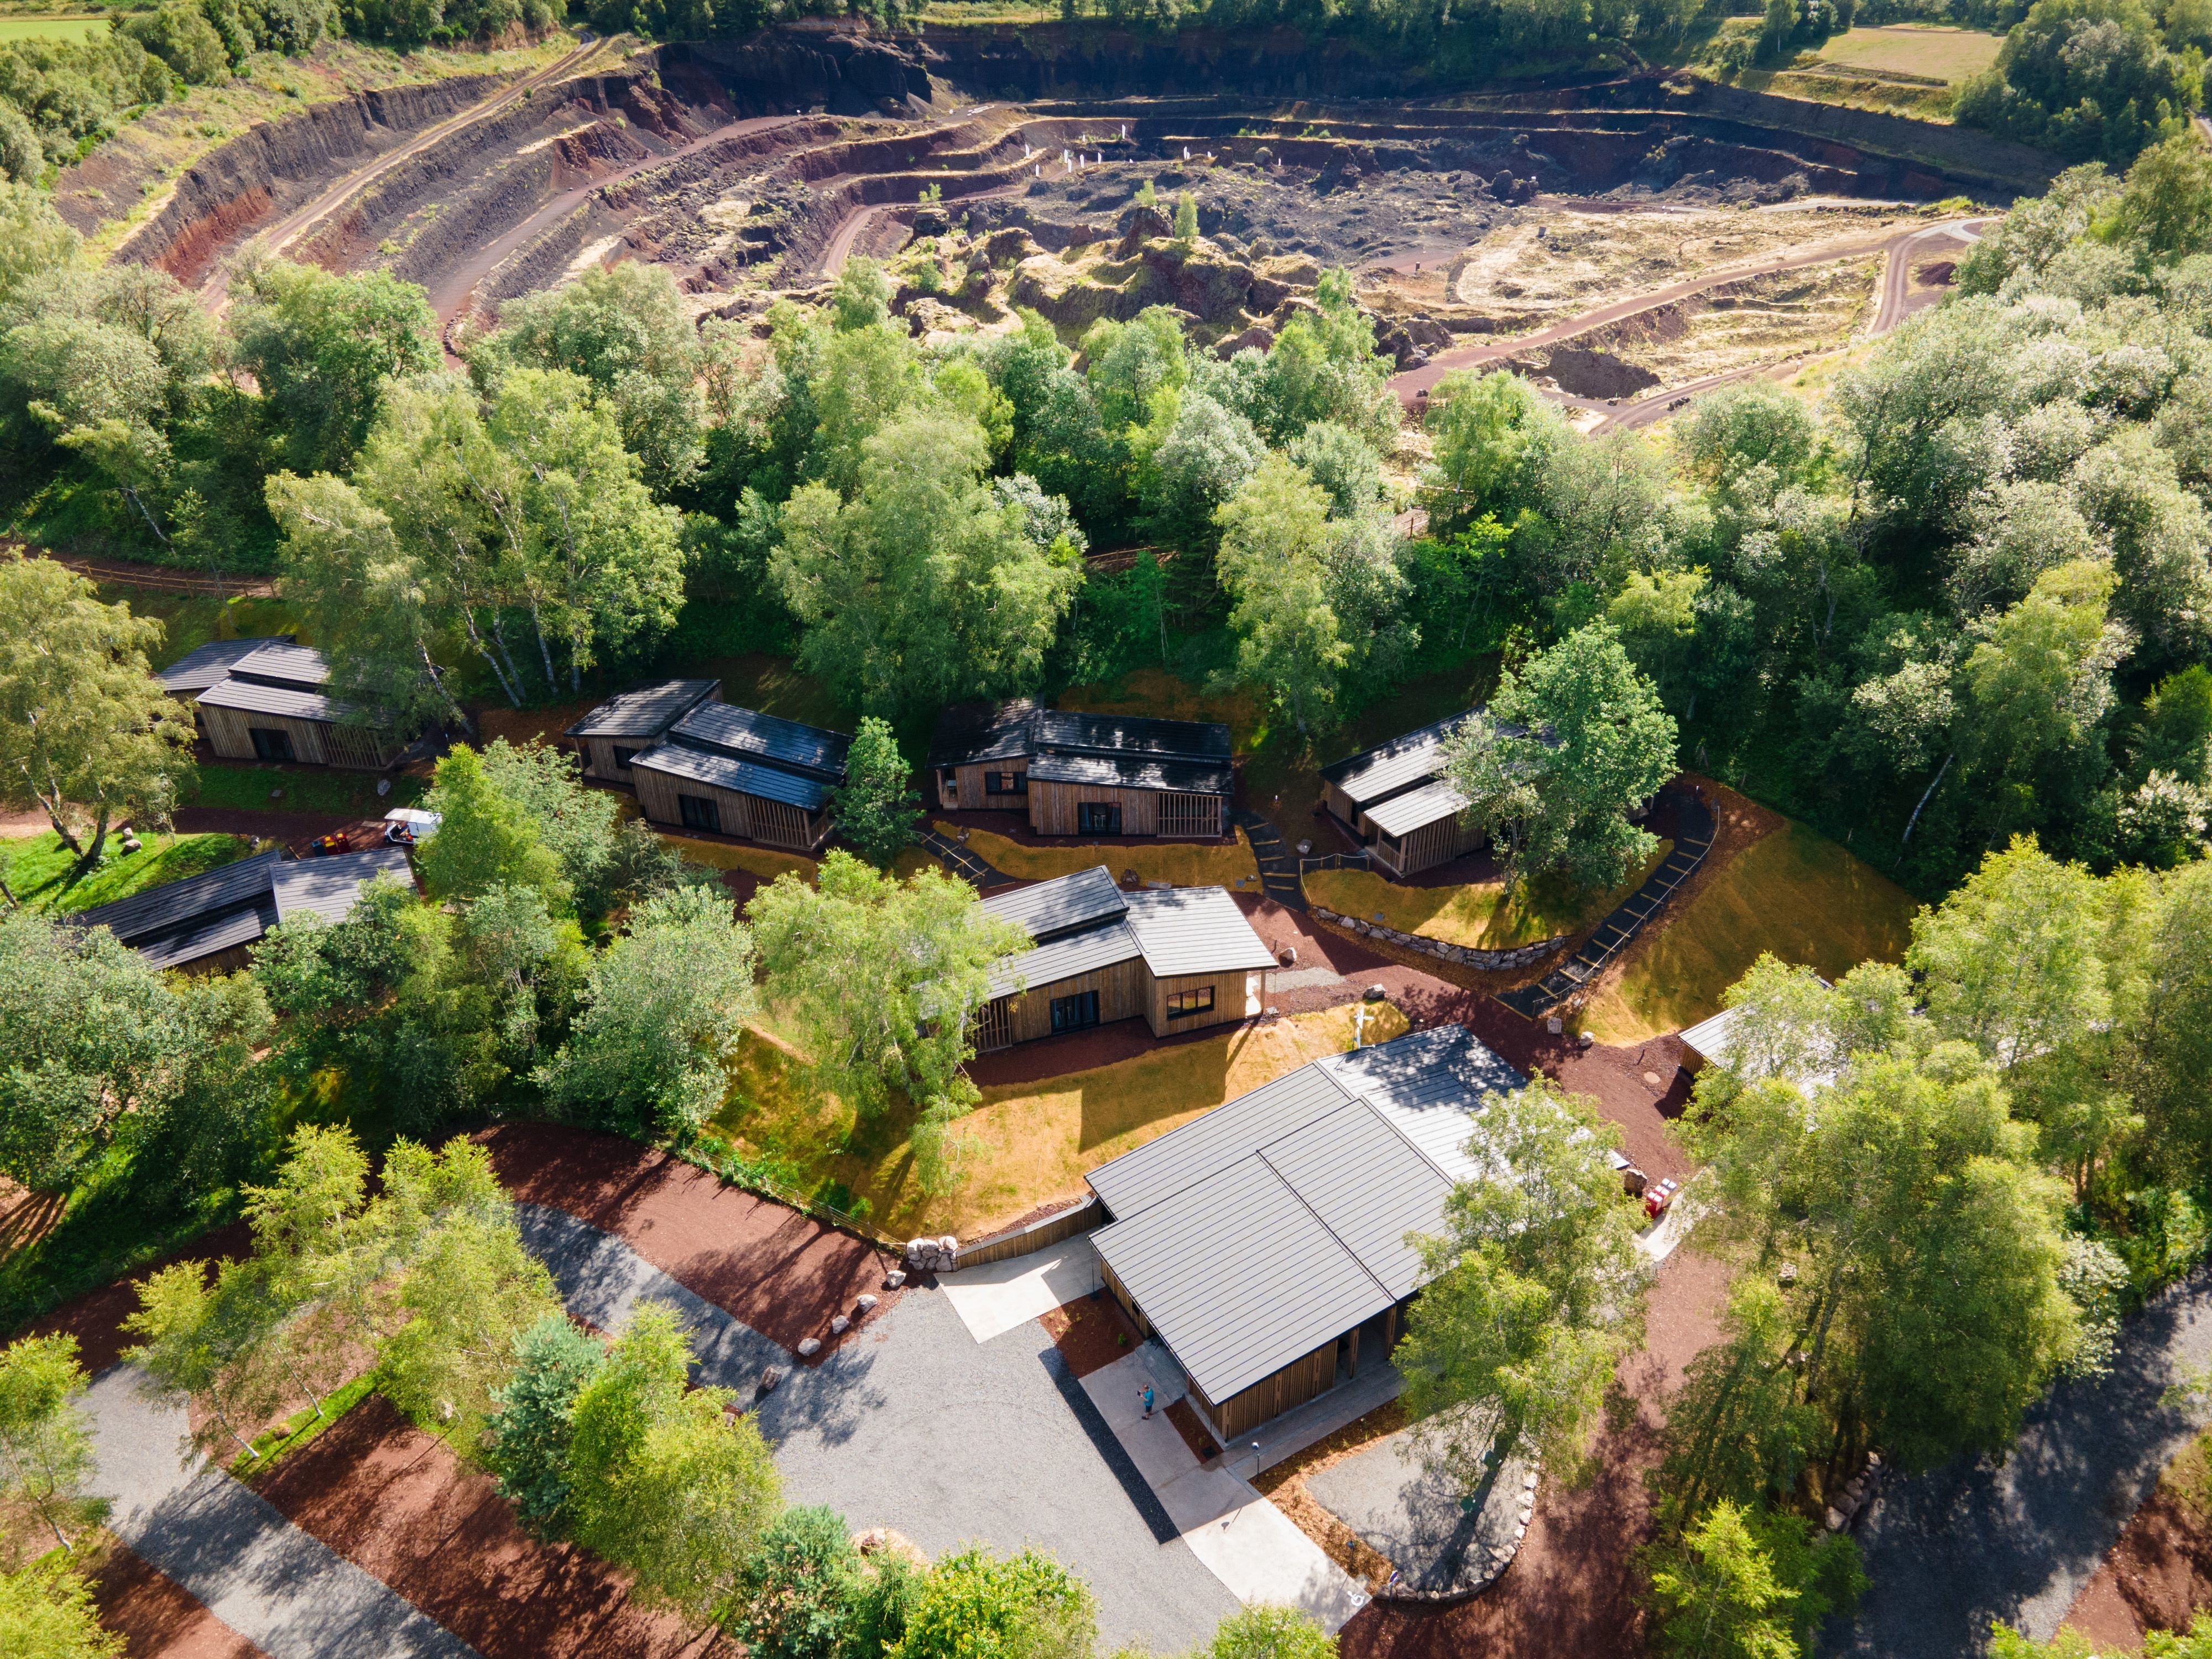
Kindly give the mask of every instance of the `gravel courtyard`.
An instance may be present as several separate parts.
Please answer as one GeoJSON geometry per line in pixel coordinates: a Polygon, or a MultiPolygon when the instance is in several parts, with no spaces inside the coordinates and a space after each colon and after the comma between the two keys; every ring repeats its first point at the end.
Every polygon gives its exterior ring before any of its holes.
{"type": "Polygon", "coordinates": [[[832,1504],[856,1528],[890,1525],[934,1557],[974,1541],[1006,1552],[1034,1545],[1086,1577],[1097,1598],[1103,1650],[1139,1643],[1159,1651],[1201,1645],[1237,1603],[1179,1538],[1163,1544],[1126,1480],[1150,1498],[1132,1468],[1119,1474],[1109,1457],[1125,1458],[1080,1388],[1070,1379],[1048,1333],[1034,1320],[979,1346],[941,1291],[910,1291],[815,1369],[799,1369],[758,1407],[757,1421],[774,1446],[791,1501],[832,1504]]]}

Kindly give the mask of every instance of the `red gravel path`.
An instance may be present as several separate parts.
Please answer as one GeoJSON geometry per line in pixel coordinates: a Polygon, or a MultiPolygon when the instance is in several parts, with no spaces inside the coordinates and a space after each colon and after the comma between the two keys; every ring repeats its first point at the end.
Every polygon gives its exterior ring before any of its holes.
{"type": "Polygon", "coordinates": [[[258,1483],[257,1490],[295,1524],[379,1579],[489,1659],[675,1659],[675,1656],[735,1655],[729,1643],[696,1641],[676,1616],[647,1612],[630,1602],[627,1577],[573,1546],[540,1544],[523,1532],[489,1477],[465,1467],[444,1443],[416,1430],[380,1395],[374,1395],[258,1483]]]}
{"type": "Polygon", "coordinates": [[[2212,1603],[2212,1521],[2172,1491],[2160,1490],[2133,1516],[2089,1583],[2082,1589],[2063,1622],[2098,1644],[2133,1651],[2150,1632],[2187,1630],[2195,1612],[2212,1603]]]}
{"type": "Polygon", "coordinates": [[[123,1321],[138,1310],[137,1284],[159,1268],[184,1259],[207,1261],[245,1256],[251,1249],[251,1231],[246,1224],[240,1221],[198,1237],[185,1249],[125,1278],[71,1301],[52,1313],[33,1322],[25,1334],[43,1335],[62,1331],[77,1337],[82,1364],[88,1374],[96,1375],[117,1362],[135,1340],[121,1329],[123,1321]]]}
{"type": "Polygon", "coordinates": [[[1522,1549],[1498,1583],[1470,1601],[1433,1612],[1370,1602],[1340,1632],[1343,1659],[1527,1659],[1538,1655],[1577,1659],[1647,1659],[1642,1612],[1635,1606],[1632,1557],[1649,1534],[1649,1510],[1643,1475],[1656,1462],[1662,1399],[1680,1383],[1686,1361],[1718,1338],[1717,1312],[1724,1299],[1729,1272],[1709,1259],[1679,1250],[1664,1263],[1646,1303],[1650,1346],[1623,1363],[1619,1377],[1638,1407],[1634,1422],[1599,1439],[1600,1474],[1588,1487],[1569,1493],[1547,1478],[1522,1549]]]}
{"type": "Polygon", "coordinates": [[[495,1128],[481,1135],[501,1180],[517,1200],[556,1206],[620,1238],[679,1283],[787,1348],[811,1334],[825,1342],[816,1364],[835,1346],[827,1322],[865,1292],[877,1294],[885,1304],[872,1316],[878,1319],[897,1293],[884,1290],[883,1278],[896,1262],[877,1248],[784,1206],[735,1188],[671,1155],[615,1136],[552,1126],[515,1124],[495,1128]]]}
{"type": "Polygon", "coordinates": [[[261,1650],[221,1621],[190,1594],[122,1545],[116,1544],[93,1577],[94,1600],[102,1625],[125,1636],[129,1659],[267,1659],[261,1650]]]}

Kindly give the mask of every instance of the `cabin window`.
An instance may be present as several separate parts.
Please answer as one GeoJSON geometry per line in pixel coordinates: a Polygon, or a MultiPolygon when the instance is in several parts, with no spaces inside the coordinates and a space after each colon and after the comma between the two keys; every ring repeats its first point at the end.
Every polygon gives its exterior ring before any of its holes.
{"type": "Polygon", "coordinates": [[[612,748],[613,764],[618,772],[626,772],[631,769],[632,762],[640,750],[636,748],[617,745],[612,748]]]}
{"type": "Polygon", "coordinates": [[[1122,831],[1121,806],[1117,804],[1101,802],[1079,803],[1077,811],[1078,833],[1110,835],[1120,835],[1122,831]]]}
{"type": "Polygon", "coordinates": [[[249,732],[257,759],[265,762],[292,763],[295,757],[290,734],[285,729],[250,727],[249,732]]]}
{"type": "Polygon", "coordinates": [[[1167,998],[1166,1007],[1167,1017],[1171,1019],[1212,1012],[1215,1007],[1215,987],[1206,986],[1170,993],[1167,998]]]}
{"type": "Polygon", "coordinates": [[[684,827],[714,833],[720,831],[718,805],[713,799],[679,793],[678,797],[681,821],[684,827]]]}
{"type": "Polygon", "coordinates": [[[1027,791],[1026,772],[1009,772],[985,773],[985,792],[993,794],[1025,794],[1027,791]]]}
{"type": "Polygon", "coordinates": [[[1051,1003],[1051,1027],[1054,1033],[1094,1026],[1099,1023],[1099,993],[1094,989],[1054,999],[1051,1003]]]}

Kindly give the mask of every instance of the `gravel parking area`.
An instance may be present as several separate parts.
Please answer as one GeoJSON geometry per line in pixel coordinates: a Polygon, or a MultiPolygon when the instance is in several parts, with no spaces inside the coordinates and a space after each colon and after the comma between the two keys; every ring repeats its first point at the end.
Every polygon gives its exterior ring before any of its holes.
{"type": "Polygon", "coordinates": [[[757,1420],[772,1443],[792,1501],[836,1506],[855,1528],[882,1524],[899,1530],[933,1557],[974,1541],[1005,1553],[1033,1545],[1087,1578],[1098,1601],[1103,1650],[1135,1643],[1167,1652],[1201,1645],[1237,1603],[1179,1538],[1161,1544],[1127,1482],[1149,1497],[1131,1468],[1118,1474],[1106,1447],[1120,1451],[1108,1428],[1070,1402],[1080,1386],[1060,1383],[1066,1364],[1043,1325],[1032,1321],[979,1346],[942,1294],[915,1291],[860,1328],[817,1369],[799,1370],[759,1406],[757,1420]]]}
{"type": "Polygon", "coordinates": [[[1510,1559],[1516,1547],[1516,1525],[1532,1467],[1525,1457],[1510,1457],[1479,1494],[1481,1500],[1471,1511],[1462,1509],[1455,1483],[1426,1469],[1417,1456],[1409,1458],[1413,1430],[1404,1428],[1309,1478],[1306,1490],[1393,1565],[1407,1587],[1428,1593],[1472,1586],[1491,1577],[1492,1565],[1510,1559]]]}

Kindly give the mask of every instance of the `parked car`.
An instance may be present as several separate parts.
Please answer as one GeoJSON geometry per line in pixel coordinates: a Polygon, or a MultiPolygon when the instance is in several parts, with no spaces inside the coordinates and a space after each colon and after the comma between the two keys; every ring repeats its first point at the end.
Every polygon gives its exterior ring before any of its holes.
{"type": "Polygon", "coordinates": [[[428,839],[441,823],[441,815],[414,808],[394,808],[385,815],[383,838],[387,844],[410,846],[428,839]]]}

